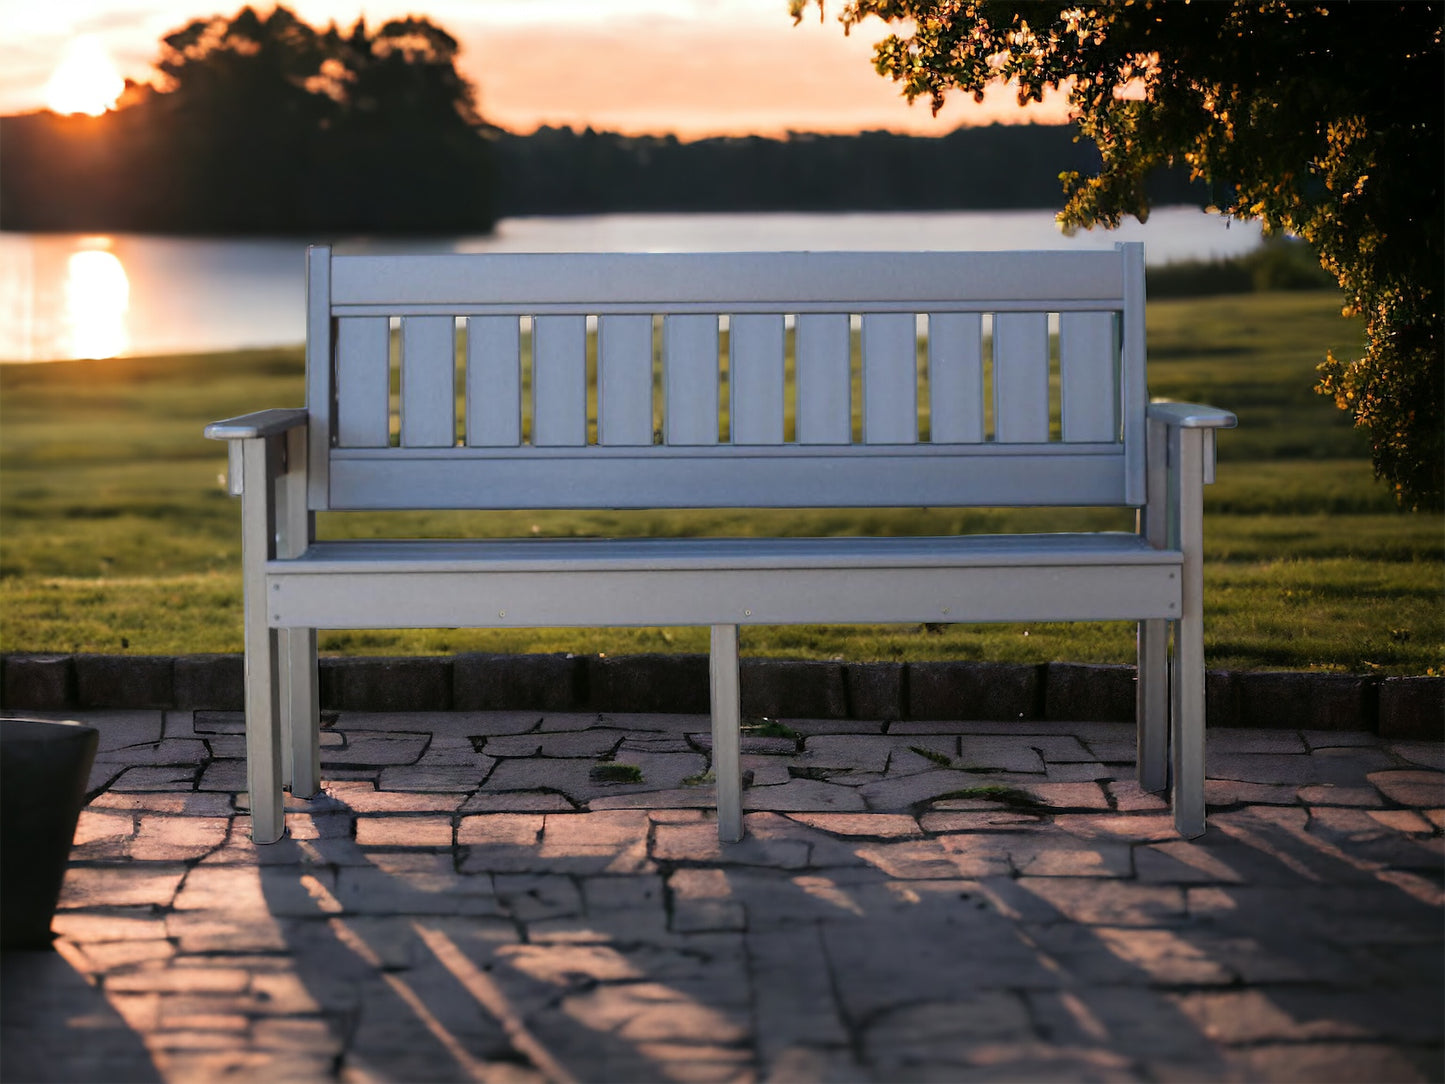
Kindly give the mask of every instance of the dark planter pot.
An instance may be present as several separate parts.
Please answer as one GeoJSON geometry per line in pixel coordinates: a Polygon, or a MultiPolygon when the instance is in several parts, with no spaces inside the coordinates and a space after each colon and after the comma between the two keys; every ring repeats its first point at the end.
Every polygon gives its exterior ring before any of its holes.
{"type": "Polygon", "coordinates": [[[0,721],[0,949],[47,949],[51,943],[51,926],[98,742],[98,730],[79,723],[6,718],[0,721]]]}

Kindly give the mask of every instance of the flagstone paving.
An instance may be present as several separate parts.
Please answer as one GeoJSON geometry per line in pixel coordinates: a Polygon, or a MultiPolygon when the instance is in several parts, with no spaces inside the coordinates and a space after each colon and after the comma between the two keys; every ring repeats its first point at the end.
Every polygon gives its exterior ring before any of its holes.
{"type": "Polygon", "coordinates": [[[496,1081],[1440,1080],[1445,1077],[1445,762],[1441,744],[1326,731],[1212,731],[1209,753],[1210,832],[1197,841],[1177,838],[1165,803],[1133,784],[1133,728],[1125,724],[808,722],[744,739],[746,840],[722,845],[716,838],[707,719],[698,716],[507,713],[343,714],[322,736],[323,794],[288,802],[288,838],[267,848],[250,844],[238,713],[150,711],[81,714],[102,736],[55,927],[57,951],[3,956],[3,1080],[496,1081]],[[635,765],[641,781],[609,783],[597,766],[635,765]]]}

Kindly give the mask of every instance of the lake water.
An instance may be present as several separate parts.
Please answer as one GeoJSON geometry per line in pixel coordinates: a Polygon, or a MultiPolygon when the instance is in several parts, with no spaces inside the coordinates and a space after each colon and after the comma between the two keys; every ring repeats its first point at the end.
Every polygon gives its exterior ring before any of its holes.
{"type": "MultiPolygon", "coordinates": [[[[300,343],[304,337],[304,242],[296,239],[177,238],[152,235],[29,234],[0,232],[0,361],[26,361],[207,351],[300,343]]],[[[1011,250],[1112,247],[1118,241],[1144,241],[1149,264],[1240,255],[1258,246],[1261,234],[1256,223],[1233,222],[1189,208],[1161,208],[1143,226],[1130,220],[1117,231],[1091,231],[1063,237],[1049,211],[814,214],[789,213],[641,214],[503,219],[494,234],[450,239],[348,239],[335,242],[339,252],[887,250],[1011,250]]]]}

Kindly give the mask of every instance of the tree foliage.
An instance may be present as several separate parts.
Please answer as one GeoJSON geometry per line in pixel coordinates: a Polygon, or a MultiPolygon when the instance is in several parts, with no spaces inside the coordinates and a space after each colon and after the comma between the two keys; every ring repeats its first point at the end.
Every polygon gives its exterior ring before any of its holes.
{"type": "Polygon", "coordinates": [[[199,19],[165,37],[157,67],[167,82],[154,103],[209,176],[195,190],[208,203],[238,175],[248,178],[247,202],[270,221],[366,230],[379,220],[422,231],[487,226],[491,221],[488,147],[478,131],[474,88],[456,71],[457,41],[423,17],[392,20],[372,33],[361,19],[347,32],[334,25],[318,31],[279,5],[263,16],[246,6],[236,16],[199,19]]]}
{"type": "Polygon", "coordinates": [[[117,111],[98,118],[33,117],[34,123],[7,130],[5,194],[11,205],[50,207],[103,228],[224,233],[445,232],[489,229],[494,220],[491,149],[477,115],[474,88],[457,72],[457,40],[424,18],[394,19],[373,32],[360,20],[350,30],[313,28],[281,5],[262,15],[247,6],[233,16],[196,19],[162,38],[156,67],[162,79],[157,87],[130,85],[117,111]]]}
{"type": "MultiPolygon", "coordinates": [[[[1368,343],[1358,359],[1326,358],[1318,385],[1369,434],[1376,470],[1406,507],[1440,508],[1445,487],[1445,415],[1442,410],[1441,302],[1445,277],[1441,184],[1445,173],[1445,50],[1442,46],[1442,6],[1437,3],[1292,3],[1264,0],[1188,4],[1145,0],[1094,6],[1059,3],[971,3],[960,0],[847,0],[838,16],[848,29],[872,15],[904,26],[875,45],[876,70],[900,82],[908,99],[928,98],[936,113],[952,88],[976,95],[1000,80],[1016,86],[1019,103],[1037,102],[1048,88],[1065,90],[1081,134],[1097,144],[1103,163],[1094,175],[1065,174],[1068,202],[1059,219],[1067,227],[1117,225],[1123,215],[1148,216],[1147,177],[1158,168],[1183,165],[1210,184],[1217,210],[1305,238],[1346,293],[1346,313],[1363,316],[1368,343]]],[[[817,0],[790,0],[795,18],[803,14],[817,0]]]]}

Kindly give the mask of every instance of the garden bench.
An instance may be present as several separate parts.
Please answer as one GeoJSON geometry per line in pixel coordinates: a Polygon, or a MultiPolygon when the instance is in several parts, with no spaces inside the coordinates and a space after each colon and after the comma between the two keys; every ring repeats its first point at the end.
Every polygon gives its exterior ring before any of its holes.
{"type": "Polygon", "coordinates": [[[711,706],[719,836],[742,838],[737,627],[748,624],[1125,620],[1138,622],[1138,780],[1149,791],[1171,787],[1175,824],[1185,837],[1203,833],[1202,484],[1213,479],[1214,429],[1236,424],[1230,412],[1197,405],[1149,403],[1145,379],[1144,260],[1140,244],[1099,252],[343,255],[315,246],[308,256],[307,407],[263,411],[207,426],[206,436],[229,441],[231,491],[242,496],[247,756],[253,839],[268,843],[283,835],[282,788],[307,797],[319,789],[316,629],[413,627],[710,626],[711,706]],[[1138,531],[933,537],[408,539],[317,541],[314,513],[341,510],[845,507],[1116,506],[1137,509],[1138,531]]]}

